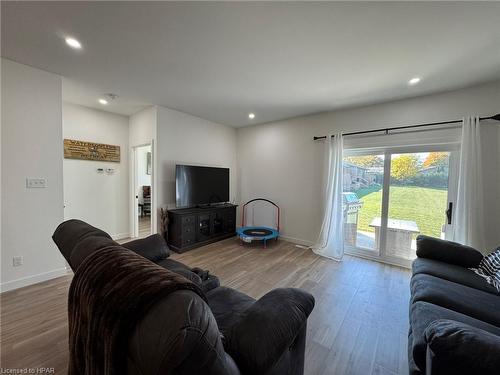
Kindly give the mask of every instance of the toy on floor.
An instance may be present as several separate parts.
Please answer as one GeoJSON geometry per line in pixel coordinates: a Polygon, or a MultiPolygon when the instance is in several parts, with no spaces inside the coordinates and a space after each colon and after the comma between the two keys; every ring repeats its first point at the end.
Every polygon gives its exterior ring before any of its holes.
{"type": "Polygon", "coordinates": [[[273,239],[277,240],[279,236],[280,222],[280,209],[278,205],[271,201],[267,199],[261,198],[257,198],[249,201],[245,203],[242,207],[242,223],[241,227],[236,230],[242,245],[243,242],[250,243],[254,241],[263,241],[263,247],[266,248],[268,240],[272,240],[273,239]],[[277,223],[276,228],[274,228],[263,226],[245,226],[245,209],[247,205],[256,201],[263,201],[268,203],[276,207],[277,211],[277,223]]]}

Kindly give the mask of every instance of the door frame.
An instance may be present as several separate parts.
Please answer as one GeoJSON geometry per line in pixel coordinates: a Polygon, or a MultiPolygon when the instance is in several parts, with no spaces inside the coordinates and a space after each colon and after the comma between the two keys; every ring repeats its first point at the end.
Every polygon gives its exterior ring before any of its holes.
{"type": "MultiPolygon", "coordinates": [[[[354,148],[344,150],[344,156],[384,155],[384,171],[382,191],[381,210],[380,245],[378,250],[378,254],[374,251],[361,248],[357,246],[345,246],[345,253],[356,256],[394,265],[410,268],[412,260],[391,256],[385,254],[387,234],[387,227],[389,206],[390,190],[390,180],[391,158],[393,154],[433,152],[450,152],[449,163],[448,190],[447,203],[452,202],[454,207],[455,206],[458,183],[460,143],[452,142],[454,143],[434,144],[428,144],[401,146],[394,146],[367,148],[358,149],[354,148]]],[[[452,227],[445,222],[445,238],[451,239],[452,227]]]]}
{"type": "Polygon", "coordinates": [[[155,179],[155,171],[154,142],[152,139],[151,142],[133,146],[130,147],[130,164],[129,168],[130,172],[130,216],[129,220],[130,224],[130,238],[139,238],[139,231],[138,218],[139,214],[138,203],[138,197],[137,193],[139,188],[138,181],[138,165],[137,150],[142,147],[151,146],[151,193],[150,234],[155,234],[154,228],[156,228],[155,214],[156,212],[155,179]]]}

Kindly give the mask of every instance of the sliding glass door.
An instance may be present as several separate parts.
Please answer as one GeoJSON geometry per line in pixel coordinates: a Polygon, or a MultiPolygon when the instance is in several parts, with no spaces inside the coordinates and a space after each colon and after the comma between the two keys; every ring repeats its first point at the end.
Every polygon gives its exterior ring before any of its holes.
{"type": "Polygon", "coordinates": [[[456,185],[456,166],[457,148],[453,146],[424,146],[419,146],[386,148],[382,150],[345,150],[344,157],[343,184],[344,241],[347,253],[368,257],[406,266],[416,257],[416,237],[420,234],[441,238],[449,238],[451,231],[451,217],[456,185]]]}
{"type": "Polygon", "coordinates": [[[382,214],[382,195],[384,175],[384,154],[372,153],[374,154],[354,155],[344,157],[343,170],[343,201],[344,223],[344,242],[346,247],[360,250],[372,255],[376,256],[380,255],[380,244],[376,239],[375,228],[371,225],[373,221],[381,218],[382,214]]]}

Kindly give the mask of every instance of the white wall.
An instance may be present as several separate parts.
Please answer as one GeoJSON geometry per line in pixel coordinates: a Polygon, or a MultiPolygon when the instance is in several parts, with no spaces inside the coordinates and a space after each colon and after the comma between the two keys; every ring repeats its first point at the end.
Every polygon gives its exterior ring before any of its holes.
{"type": "Polygon", "coordinates": [[[71,159],[64,159],[64,200],[65,208],[64,213],[65,219],[75,218],[83,220],[107,232],[115,239],[130,237],[129,210],[129,140],[128,117],[69,103],[63,103],[63,137],[69,139],[116,145],[120,146],[121,159],[120,163],[71,159]],[[115,173],[97,173],[98,168],[113,168],[115,173]]]}
{"type": "MultiPolygon", "coordinates": [[[[150,143],[153,139],[153,199],[157,208],[164,207],[175,208],[175,164],[184,164],[214,166],[230,168],[230,197],[232,201],[236,200],[237,188],[236,153],[236,129],[160,106],[156,106],[145,109],[130,117],[130,147],[138,146],[150,143]]],[[[152,213],[153,221],[157,220],[157,214],[152,213]]],[[[157,228],[157,224],[153,222],[153,227],[157,228]]]]}
{"type": "MultiPolygon", "coordinates": [[[[322,190],[323,147],[322,142],[313,142],[312,136],[329,134],[339,131],[344,131],[382,128],[392,126],[458,119],[466,115],[492,115],[500,112],[500,81],[495,82],[457,91],[369,106],[307,116],[271,123],[238,129],[238,167],[241,202],[260,196],[275,200],[282,208],[282,228],[284,236],[305,243],[313,243],[316,239],[321,225],[322,207],[320,198],[322,190]]],[[[485,157],[489,164],[486,183],[489,202],[485,213],[487,225],[487,246],[492,247],[500,244],[500,191],[498,166],[500,162],[499,148],[500,142],[499,125],[485,125],[486,142],[485,157]]]]}
{"type": "Polygon", "coordinates": [[[62,84],[59,76],[10,61],[2,59],[1,76],[2,101],[1,158],[2,190],[2,217],[1,290],[5,291],[52,278],[66,273],[65,262],[51,238],[56,226],[63,221],[63,187],[62,108],[62,84]],[[26,177],[46,178],[48,188],[26,189],[26,177]],[[24,265],[13,268],[13,256],[23,256],[24,265]]]}
{"type": "Polygon", "coordinates": [[[151,141],[156,138],[157,108],[153,106],[142,110],[130,116],[129,121],[129,143],[130,147],[143,146],[141,145],[151,144],[151,141]]]}
{"type": "Polygon", "coordinates": [[[237,192],[236,149],[236,129],[215,123],[177,111],[162,107],[157,107],[158,111],[157,136],[157,172],[158,207],[175,206],[175,164],[185,164],[224,167],[230,168],[230,200],[235,201],[237,192]]]}

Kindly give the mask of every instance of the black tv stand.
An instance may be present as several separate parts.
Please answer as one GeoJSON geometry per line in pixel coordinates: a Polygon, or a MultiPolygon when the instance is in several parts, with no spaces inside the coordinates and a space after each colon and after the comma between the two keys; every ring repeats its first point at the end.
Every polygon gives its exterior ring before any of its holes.
{"type": "Polygon", "coordinates": [[[216,208],[225,207],[231,207],[234,205],[224,202],[222,203],[217,203],[203,204],[197,205],[193,208],[206,209],[216,208]]]}
{"type": "Polygon", "coordinates": [[[168,216],[169,220],[167,241],[170,248],[176,252],[180,253],[211,243],[234,236],[236,233],[236,205],[224,203],[224,204],[211,205],[198,207],[168,210],[168,216]]]}

